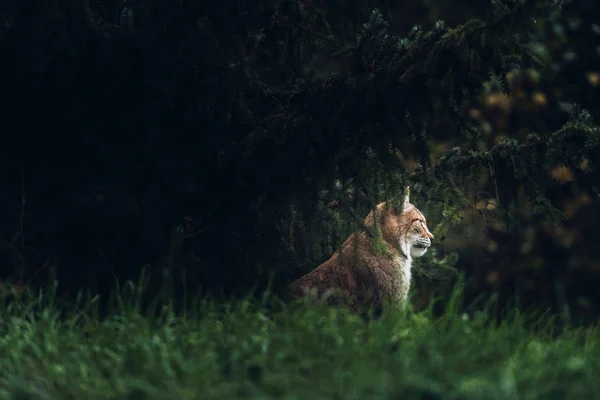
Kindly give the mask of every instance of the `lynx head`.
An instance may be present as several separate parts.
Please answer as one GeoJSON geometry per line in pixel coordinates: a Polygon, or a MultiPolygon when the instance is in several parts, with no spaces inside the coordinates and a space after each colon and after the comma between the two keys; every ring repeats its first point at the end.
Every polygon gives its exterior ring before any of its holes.
{"type": "MultiPolygon", "coordinates": [[[[428,229],[424,215],[409,201],[409,188],[407,188],[404,201],[401,206],[389,205],[384,202],[379,204],[376,209],[383,239],[395,248],[399,248],[407,257],[418,257],[423,256],[431,245],[431,241],[434,237],[428,229]]],[[[365,224],[369,225],[373,225],[373,212],[365,219],[365,224]]]]}

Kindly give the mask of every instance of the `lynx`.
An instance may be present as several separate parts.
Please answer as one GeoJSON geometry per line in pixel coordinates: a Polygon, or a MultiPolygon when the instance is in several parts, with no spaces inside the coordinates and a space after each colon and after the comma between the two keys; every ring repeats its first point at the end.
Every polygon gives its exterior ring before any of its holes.
{"type": "Polygon", "coordinates": [[[363,221],[368,230],[355,233],[348,238],[334,255],[314,270],[293,282],[288,288],[288,295],[294,298],[316,296],[330,304],[344,304],[354,312],[365,307],[371,308],[378,314],[389,301],[392,306],[398,305],[408,297],[411,281],[411,264],[413,258],[423,256],[430,246],[434,236],[428,229],[424,215],[410,202],[408,193],[401,208],[382,202],[363,221]],[[373,236],[368,233],[369,228],[379,227],[381,234],[377,243],[373,242],[373,236]]]}

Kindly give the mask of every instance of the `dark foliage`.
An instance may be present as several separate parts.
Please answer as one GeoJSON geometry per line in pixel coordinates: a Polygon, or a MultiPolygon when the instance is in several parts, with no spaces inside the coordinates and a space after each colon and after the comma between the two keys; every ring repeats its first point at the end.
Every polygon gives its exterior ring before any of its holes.
{"type": "MultiPolygon", "coordinates": [[[[276,287],[286,283],[330,254],[374,202],[395,196],[409,182],[428,209],[442,238],[463,221],[470,188],[483,183],[496,208],[480,212],[501,222],[507,235],[523,226],[513,210],[527,206],[533,218],[555,219],[559,215],[552,174],[555,166],[588,164],[573,169],[581,188],[597,203],[597,172],[599,133],[587,111],[573,111],[569,120],[556,118],[549,129],[530,128],[501,142],[483,132],[465,112],[465,106],[486,95],[485,83],[495,76],[503,91],[511,92],[505,77],[517,68],[540,67],[539,56],[529,50],[532,37],[542,37],[534,18],[552,21],[548,15],[563,15],[557,1],[494,1],[490,7],[457,10],[451,26],[440,21],[403,32],[407,19],[395,22],[401,9],[379,8],[369,2],[274,0],[255,4],[235,2],[167,2],[137,0],[126,3],[135,13],[135,20],[125,24],[121,6],[108,1],[10,1],[1,10],[0,38],[3,135],[1,233],[4,240],[2,268],[5,279],[40,283],[55,273],[63,290],[71,293],[84,286],[104,292],[118,282],[136,277],[145,264],[173,290],[180,290],[182,279],[212,292],[243,293],[273,276],[276,287]]],[[[425,20],[422,4],[413,17],[425,20]]],[[[449,6],[440,0],[439,14],[449,6]]]]}

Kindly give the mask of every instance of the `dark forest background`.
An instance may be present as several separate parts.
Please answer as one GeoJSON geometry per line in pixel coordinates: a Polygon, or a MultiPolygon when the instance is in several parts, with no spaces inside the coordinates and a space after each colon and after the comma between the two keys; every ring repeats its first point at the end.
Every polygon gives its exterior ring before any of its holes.
{"type": "Polygon", "coordinates": [[[433,296],[445,296],[460,270],[465,275],[467,300],[494,294],[527,307],[550,308],[577,319],[596,318],[600,309],[599,191],[600,133],[595,124],[600,116],[600,9],[594,0],[538,1],[407,0],[403,2],[322,0],[200,1],[6,0],[0,8],[1,167],[0,172],[0,277],[6,287],[39,287],[57,278],[61,296],[72,296],[82,288],[105,294],[145,268],[151,277],[151,291],[168,290],[176,297],[183,290],[237,297],[271,282],[276,291],[329,257],[376,202],[398,196],[405,184],[411,186],[412,200],[424,212],[436,238],[435,249],[418,262],[414,303],[424,308],[433,296]]]}

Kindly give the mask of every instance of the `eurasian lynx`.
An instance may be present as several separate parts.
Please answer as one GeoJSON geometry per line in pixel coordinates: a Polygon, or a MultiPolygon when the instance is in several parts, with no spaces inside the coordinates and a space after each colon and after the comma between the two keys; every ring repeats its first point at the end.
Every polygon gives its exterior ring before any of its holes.
{"type": "Polygon", "coordinates": [[[376,209],[367,216],[364,222],[366,227],[373,228],[376,221],[381,233],[381,245],[376,249],[370,236],[364,231],[355,233],[348,238],[334,255],[314,270],[295,281],[288,288],[288,293],[295,298],[314,294],[322,299],[326,298],[329,303],[342,303],[354,311],[363,306],[371,307],[379,313],[387,300],[393,304],[398,304],[407,298],[411,282],[411,268],[412,258],[424,255],[431,244],[433,237],[426,224],[426,220],[422,213],[410,202],[407,194],[402,208],[389,205],[384,202],[377,205],[376,209]]]}

